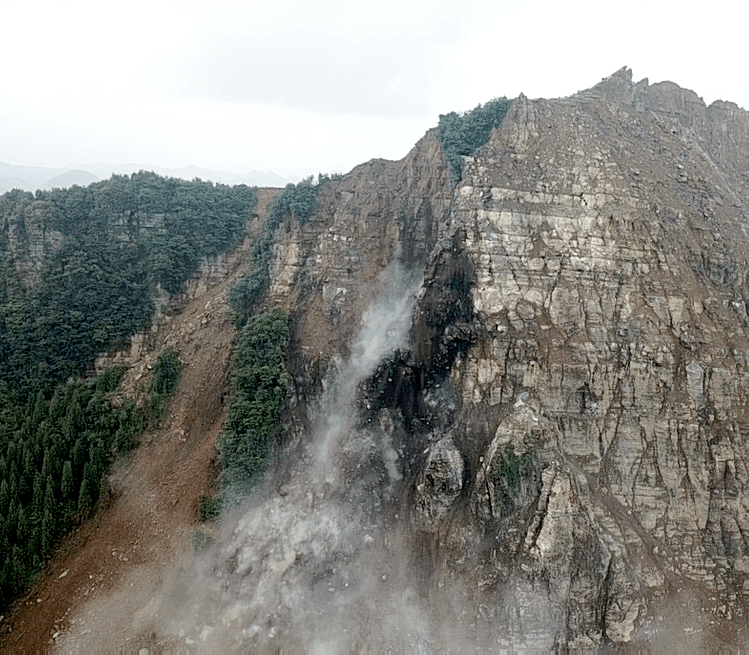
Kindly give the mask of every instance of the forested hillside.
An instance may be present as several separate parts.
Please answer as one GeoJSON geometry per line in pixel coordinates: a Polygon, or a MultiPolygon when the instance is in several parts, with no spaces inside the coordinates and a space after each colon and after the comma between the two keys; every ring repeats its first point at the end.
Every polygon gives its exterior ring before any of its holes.
{"type": "Polygon", "coordinates": [[[152,297],[158,286],[173,295],[195,271],[201,258],[216,255],[235,245],[256,202],[255,190],[245,186],[230,187],[197,181],[187,182],[143,172],[129,176],[119,176],[84,188],[76,187],[33,194],[15,191],[0,196],[0,358],[0,378],[19,392],[21,398],[42,388],[46,395],[69,376],[83,373],[95,357],[149,324],[153,312],[152,297]]]}
{"type": "Polygon", "coordinates": [[[179,374],[179,361],[174,353],[166,350],[157,363],[149,406],[143,412],[117,390],[122,368],[85,382],[96,355],[124,344],[128,337],[148,326],[154,313],[153,299],[158,290],[176,295],[197,269],[201,259],[230,250],[242,236],[256,203],[256,189],[166,178],[143,172],[130,176],[120,176],[88,186],[32,194],[13,190],[0,197],[0,606],[30,582],[61,535],[96,503],[103,474],[117,453],[127,450],[145,421],[157,422],[179,374]]]}

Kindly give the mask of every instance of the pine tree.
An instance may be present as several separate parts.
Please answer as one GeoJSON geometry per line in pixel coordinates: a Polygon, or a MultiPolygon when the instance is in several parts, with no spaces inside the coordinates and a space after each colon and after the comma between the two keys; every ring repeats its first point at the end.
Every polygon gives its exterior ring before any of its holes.
{"type": "Polygon", "coordinates": [[[10,540],[6,533],[5,529],[3,529],[2,545],[0,547],[0,553],[2,556],[2,562],[6,561],[10,555],[11,551],[10,540]]]}
{"type": "Polygon", "coordinates": [[[44,433],[48,428],[46,422],[43,422],[36,430],[29,442],[29,449],[31,453],[33,466],[35,469],[39,468],[42,462],[43,450],[42,442],[43,444],[44,433]]]}
{"type": "Polygon", "coordinates": [[[42,525],[41,524],[31,528],[30,533],[30,537],[25,544],[27,561],[32,563],[32,571],[38,571],[41,567],[41,558],[40,554],[42,525]]]}
{"type": "Polygon", "coordinates": [[[46,557],[54,540],[53,527],[54,520],[52,514],[45,509],[41,525],[40,533],[41,533],[40,543],[42,555],[46,557]]]}
{"type": "Polygon", "coordinates": [[[7,448],[6,455],[6,460],[8,464],[9,469],[9,473],[14,470],[15,461],[16,457],[16,445],[14,441],[9,441],[7,448]]]}
{"type": "MultiPolygon", "coordinates": [[[[79,492],[78,505],[78,511],[85,511],[89,509],[93,506],[93,501],[89,485],[88,477],[84,475],[79,492]]],[[[88,467],[88,462],[85,466],[88,467]]]]}
{"type": "Polygon", "coordinates": [[[10,570],[12,565],[11,561],[11,557],[4,557],[3,562],[2,569],[0,573],[0,599],[3,603],[10,599],[12,595],[12,592],[10,582],[11,574],[10,570]]]}
{"type": "Polygon", "coordinates": [[[38,427],[46,417],[47,411],[44,394],[40,389],[37,394],[32,415],[32,424],[34,428],[38,428],[38,427]]]}
{"type": "Polygon", "coordinates": [[[60,523],[62,531],[67,531],[71,524],[71,520],[77,508],[77,498],[75,497],[76,487],[72,472],[72,463],[67,459],[63,467],[61,486],[62,508],[60,523]]]}
{"type": "Polygon", "coordinates": [[[51,469],[49,462],[50,457],[49,455],[49,451],[45,448],[43,459],[43,461],[41,469],[41,473],[42,477],[46,480],[47,476],[50,475],[51,469]]]}
{"type": "Polygon", "coordinates": [[[33,520],[36,522],[40,520],[43,514],[44,504],[44,478],[40,472],[36,472],[34,476],[32,502],[33,520]]]}
{"type": "Polygon", "coordinates": [[[49,408],[49,417],[53,424],[59,424],[65,413],[65,393],[62,386],[58,386],[55,391],[52,397],[49,408]]]}
{"type": "Polygon", "coordinates": [[[72,462],[74,470],[79,477],[83,475],[83,468],[87,458],[87,450],[84,437],[79,437],[76,441],[72,451],[72,462]]]}
{"type": "Polygon", "coordinates": [[[47,522],[48,537],[50,542],[53,541],[57,534],[57,527],[58,506],[54,492],[54,482],[52,476],[47,476],[44,505],[43,522],[47,522]]]}
{"type": "Polygon", "coordinates": [[[89,486],[92,498],[94,503],[98,500],[100,489],[101,478],[106,466],[103,449],[101,441],[98,441],[89,447],[89,486]]]}
{"type": "Polygon", "coordinates": [[[3,479],[0,485],[0,514],[7,515],[7,511],[10,503],[10,491],[8,483],[6,479],[3,479]]]}
{"type": "Polygon", "coordinates": [[[66,460],[63,467],[61,486],[62,498],[69,501],[72,498],[75,491],[75,485],[72,470],[72,464],[70,460],[66,460]]]}
{"type": "Polygon", "coordinates": [[[24,587],[26,572],[20,548],[17,545],[12,548],[12,571],[11,575],[12,579],[11,583],[13,592],[15,594],[19,593],[24,587]]]}
{"type": "Polygon", "coordinates": [[[3,580],[7,595],[11,596],[16,594],[15,580],[16,578],[15,567],[11,550],[6,558],[4,567],[3,568],[3,580]]]}
{"type": "Polygon", "coordinates": [[[16,528],[15,543],[18,544],[25,545],[28,541],[31,535],[31,532],[28,517],[28,513],[25,508],[21,507],[18,514],[17,529],[16,528]]]}
{"type": "Polygon", "coordinates": [[[17,526],[18,510],[15,498],[11,500],[6,519],[3,526],[3,540],[7,539],[9,544],[12,544],[15,537],[17,526]]]}
{"type": "Polygon", "coordinates": [[[79,433],[85,429],[85,418],[79,402],[79,398],[76,393],[71,406],[68,409],[63,422],[63,434],[67,443],[74,443],[79,433]]]}
{"type": "Polygon", "coordinates": [[[20,474],[18,491],[19,497],[22,503],[27,504],[31,498],[34,473],[34,468],[30,450],[24,445],[23,454],[23,463],[20,474]]]}

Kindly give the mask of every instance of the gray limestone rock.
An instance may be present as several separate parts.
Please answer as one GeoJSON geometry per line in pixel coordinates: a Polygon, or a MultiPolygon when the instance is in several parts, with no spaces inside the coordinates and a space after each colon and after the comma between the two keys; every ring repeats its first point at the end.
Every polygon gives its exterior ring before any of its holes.
{"type": "Polygon", "coordinates": [[[434,444],[429,450],[423,471],[419,473],[416,482],[415,501],[417,509],[431,522],[436,522],[447,513],[463,487],[464,465],[463,459],[450,436],[446,436],[434,444]]]}
{"type": "Polygon", "coordinates": [[[309,358],[327,357],[338,349],[337,335],[351,333],[384,264],[401,256],[426,272],[415,315],[410,360],[382,391],[379,403],[397,408],[405,423],[398,449],[407,464],[400,490],[414,507],[414,530],[441,536],[429,546],[443,576],[457,575],[475,585],[480,617],[517,645],[588,647],[637,639],[672,585],[696,584],[708,594],[737,598],[749,593],[748,447],[749,339],[746,305],[749,237],[749,114],[727,103],[704,104],[695,94],[671,84],[634,83],[625,68],[586,92],[560,100],[517,99],[486,145],[465,160],[462,180],[453,190],[431,133],[403,162],[369,162],[332,190],[317,221],[288,232],[277,248],[274,300],[297,303],[293,272],[304,269],[313,286],[297,335],[309,358]],[[448,436],[434,442],[435,425],[448,436]]]}

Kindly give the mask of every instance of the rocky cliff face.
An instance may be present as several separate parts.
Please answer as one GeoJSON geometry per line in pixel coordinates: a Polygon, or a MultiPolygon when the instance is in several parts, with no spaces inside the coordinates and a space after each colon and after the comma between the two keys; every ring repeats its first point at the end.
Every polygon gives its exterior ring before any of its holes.
{"type": "Polygon", "coordinates": [[[362,314],[387,282],[378,278],[389,263],[398,260],[411,269],[422,268],[435,244],[440,226],[446,221],[452,201],[452,188],[439,141],[432,130],[426,134],[405,159],[400,161],[373,160],[357,167],[340,181],[324,187],[319,196],[319,210],[305,226],[287,223],[277,233],[269,303],[281,305],[298,316],[296,340],[312,351],[305,359],[305,365],[323,358],[326,362],[333,353],[340,353],[358,329],[362,314]]]}
{"type": "Polygon", "coordinates": [[[584,647],[627,642],[657,643],[659,620],[668,617],[677,636],[700,630],[718,640],[728,622],[742,616],[749,591],[749,316],[747,312],[749,235],[749,113],[728,102],[706,105],[693,93],[671,84],[634,83],[624,68],[585,93],[555,101],[518,98],[484,147],[466,161],[461,183],[452,186],[436,135],[428,133],[404,161],[366,163],[324,190],[317,215],[306,226],[283,225],[277,240],[270,301],[291,309],[296,324],[290,362],[297,418],[307,416],[324,371],[339,357],[346,357],[366,307],[386,283],[382,272],[395,260],[423,275],[408,343],[360,386],[358,421],[381,425],[398,456],[372,465],[398,469],[378,491],[391,525],[405,527],[423,599],[456,593],[458,579],[474,633],[515,645],[584,647]],[[680,613],[686,598],[694,599],[691,615],[680,613]]]}

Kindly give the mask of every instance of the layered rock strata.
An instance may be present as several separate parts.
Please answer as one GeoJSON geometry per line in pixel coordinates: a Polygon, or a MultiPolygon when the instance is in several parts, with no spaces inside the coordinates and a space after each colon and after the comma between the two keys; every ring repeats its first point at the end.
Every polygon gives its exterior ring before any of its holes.
{"type": "Polygon", "coordinates": [[[366,163],[322,193],[320,212],[305,226],[285,225],[277,243],[271,300],[285,305],[297,316],[291,363],[298,399],[312,393],[320,372],[345,346],[378,286],[378,276],[393,259],[425,272],[408,353],[400,353],[364,391],[367,406],[399,424],[400,503],[431,563],[423,568],[425,590],[454,574],[468,580],[476,616],[494,635],[516,645],[585,647],[647,638],[650,619],[672,591],[695,584],[727,617],[743,613],[741,599],[749,594],[749,448],[749,317],[746,309],[749,214],[749,114],[728,102],[705,106],[697,96],[672,84],[634,83],[625,68],[587,92],[556,101],[518,98],[487,144],[465,161],[462,182],[452,187],[436,137],[430,132],[404,161],[366,163]]]}

